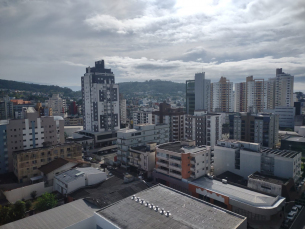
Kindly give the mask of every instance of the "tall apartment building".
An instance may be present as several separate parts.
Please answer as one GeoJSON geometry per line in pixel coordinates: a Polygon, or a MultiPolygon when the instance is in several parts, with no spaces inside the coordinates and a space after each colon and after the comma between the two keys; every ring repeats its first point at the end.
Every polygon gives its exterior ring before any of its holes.
{"type": "Polygon", "coordinates": [[[205,73],[203,72],[201,73],[196,73],[195,76],[195,82],[194,80],[195,86],[194,85],[195,91],[195,110],[205,110],[210,111],[211,107],[210,91],[211,89],[211,80],[205,79],[205,73]]]}
{"type": "Polygon", "coordinates": [[[0,152],[4,152],[4,158],[6,166],[2,167],[0,173],[4,173],[13,171],[13,152],[25,150],[34,148],[43,147],[46,143],[50,145],[54,145],[65,142],[64,135],[64,122],[63,118],[59,116],[51,117],[43,117],[39,118],[38,113],[32,108],[28,108],[25,119],[8,120],[4,123],[2,123],[1,127],[3,134],[2,139],[0,135],[0,152]]]}
{"type": "Polygon", "coordinates": [[[211,110],[215,112],[233,112],[234,110],[234,100],[233,87],[233,83],[228,81],[225,77],[221,77],[219,81],[220,82],[212,83],[211,86],[212,95],[211,104],[211,110]]]}
{"type": "Polygon", "coordinates": [[[81,78],[82,89],[83,107],[82,109],[84,121],[84,130],[96,132],[111,131],[120,130],[120,122],[119,99],[119,86],[115,82],[115,77],[111,69],[105,69],[104,60],[94,62],[96,67],[86,67],[86,73],[81,78]]]}
{"type": "Polygon", "coordinates": [[[282,68],[278,68],[277,70],[276,68],[275,87],[275,106],[294,106],[293,96],[294,80],[294,76],[287,74],[282,71],[282,68]]]}
{"type": "Polygon", "coordinates": [[[289,128],[294,129],[295,123],[296,107],[278,106],[273,109],[265,109],[264,112],[271,113],[272,113],[279,116],[279,127],[283,129],[289,128]]]}
{"type": "Polygon", "coordinates": [[[272,114],[255,114],[240,112],[241,113],[229,114],[229,131],[230,139],[240,140],[247,142],[259,143],[263,146],[273,148],[278,142],[279,119],[278,115],[272,114]]]}
{"type": "Polygon", "coordinates": [[[222,123],[221,118],[219,114],[212,113],[208,113],[205,111],[195,111],[194,115],[185,115],[185,139],[191,140],[195,140],[196,141],[196,145],[206,145],[211,146],[212,150],[217,141],[217,140],[221,139],[222,133],[222,123]]]}
{"type": "Polygon", "coordinates": [[[120,124],[121,126],[125,126],[127,122],[127,116],[126,103],[126,99],[124,99],[122,94],[120,94],[120,98],[119,102],[120,108],[120,124]]]}
{"type": "Polygon", "coordinates": [[[177,141],[184,139],[184,115],[185,113],[183,108],[171,108],[171,105],[164,102],[159,104],[159,111],[153,111],[152,114],[152,123],[157,124],[161,123],[168,124],[169,126],[169,140],[170,142],[177,141]]]}
{"type": "Polygon", "coordinates": [[[13,167],[14,165],[13,171],[17,178],[19,183],[30,181],[30,179],[34,177],[38,178],[41,174],[38,168],[50,162],[59,157],[64,158],[73,158],[81,160],[82,158],[82,146],[77,143],[65,143],[61,144],[57,144],[52,146],[35,148],[24,150],[17,151],[13,153],[13,167]]]}
{"type": "Polygon", "coordinates": [[[265,108],[270,109],[274,109],[275,105],[275,95],[276,83],[276,79],[274,78],[269,78],[268,81],[265,82],[267,89],[266,88],[267,94],[267,107],[265,108]]]}
{"type": "Polygon", "coordinates": [[[5,97],[1,99],[0,100],[0,120],[13,119],[14,117],[13,107],[13,103],[10,100],[8,96],[5,97]]]}
{"type": "Polygon", "coordinates": [[[235,96],[234,101],[235,99],[234,106],[235,104],[234,111],[237,112],[245,112],[247,111],[246,100],[246,83],[244,82],[240,82],[242,83],[235,83],[235,96]]]}
{"type": "Polygon", "coordinates": [[[152,121],[152,112],[140,111],[135,111],[137,112],[133,112],[133,124],[137,125],[138,124],[150,124],[154,123],[152,121]]]}
{"type": "Polygon", "coordinates": [[[194,114],[195,106],[195,80],[187,80],[186,83],[186,113],[190,115],[192,115],[194,114]]]}
{"type": "Polygon", "coordinates": [[[52,108],[53,115],[56,116],[60,116],[64,117],[66,109],[66,100],[61,98],[59,94],[53,94],[51,98],[50,99],[45,101],[46,105],[46,107],[52,108]]]}
{"type": "Polygon", "coordinates": [[[205,175],[210,172],[210,146],[194,146],[196,145],[195,141],[187,140],[189,141],[173,142],[167,143],[156,146],[156,172],[178,179],[186,179],[191,178],[195,179],[205,175]]]}
{"type": "Polygon", "coordinates": [[[246,79],[246,95],[247,111],[249,112],[253,111],[257,112],[261,112],[267,107],[265,104],[265,94],[266,94],[265,90],[265,86],[264,79],[253,79],[253,76],[248,76],[246,79]]]}
{"type": "Polygon", "coordinates": [[[155,142],[153,143],[161,144],[169,141],[169,124],[137,124],[139,125],[134,125],[134,129],[122,129],[117,132],[117,144],[118,148],[117,155],[118,162],[124,167],[129,167],[130,157],[129,159],[130,153],[129,149],[132,147],[142,146],[148,143],[155,142]]]}
{"type": "Polygon", "coordinates": [[[263,147],[258,143],[254,143],[232,140],[219,140],[214,148],[214,174],[218,175],[224,172],[229,171],[241,176],[247,179],[249,175],[258,171],[264,174],[288,179],[293,178],[296,182],[301,176],[301,152],[297,152],[288,150],[275,150],[263,147]]]}

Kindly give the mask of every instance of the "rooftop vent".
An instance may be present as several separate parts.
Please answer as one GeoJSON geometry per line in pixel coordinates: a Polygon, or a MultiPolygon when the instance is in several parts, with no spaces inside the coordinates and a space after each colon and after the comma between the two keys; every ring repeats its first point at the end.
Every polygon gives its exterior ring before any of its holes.
{"type": "Polygon", "coordinates": [[[138,202],[140,201],[140,198],[138,197],[137,196],[135,201],[138,202]]]}
{"type": "Polygon", "coordinates": [[[227,184],[227,180],[226,179],[222,179],[222,183],[225,184],[227,184]]]}
{"type": "Polygon", "coordinates": [[[154,209],[154,205],[152,204],[150,204],[149,207],[150,209],[154,209]]]}
{"type": "Polygon", "coordinates": [[[142,199],[141,201],[140,199],[140,203],[143,204],[146,202],[142,199]]]}
{"type": "Polygon", "coordinates": [[[168,217],[172,214],[168,211],[165,213],[166,217],[168,217]]]}
{"type": "Polygon", "coordinates": [[[147,208],[149,206],[149,202],[146,202],[145,205],[147,208]]]}
{"type": "Polygon", "coordinates": [[[136,198],[134,194],[131,198],[133,200],[136,198]]]}
{"type": "Polygon", "coordinates": [[[163,208],[160,210],[160,214],[165,214],[165,212],[163,208]]]}
{"type": "Polygon", "coordinates": [[[153,209],[157,212],[159,209],[159,207],[157,206],[153,209]]]}

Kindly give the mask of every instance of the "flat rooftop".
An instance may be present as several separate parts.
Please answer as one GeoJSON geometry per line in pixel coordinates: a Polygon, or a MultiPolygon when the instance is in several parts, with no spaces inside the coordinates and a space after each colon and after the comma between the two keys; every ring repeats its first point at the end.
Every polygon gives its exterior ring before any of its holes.
{"type": "Polygon", "coordinates": [[[227,196],[231,199],[248,204],[248,205],[265,208],[266,207],[272,207],[275,205],[279,204],[286,199],[281,197],[279,199],[276,197],[271,196],[253,191],[243,188],[229,184],[224,184],[220,181],[210,179],[205,177],[202,177],[197,179],[190,182],[189,183],[202,188],[227,196]]]}
{"type": "Polygon", "coordinates": [[[305,143],[305,138],[300,136],[298,137],[292,136],[294,137],[291,136],[283,139],[282,140],[294,142],[300,142],[305,143]]]}
{"type": "Polygon", "coordinates": [[[293,158],[302,153],[300,152],[299,152],[288,150],[281,150],[266,148],[262,148],[262,153],[271,154],[275,155],[276,156],[288,158],[293,158]]]}
{"type": "Polygon", "coordinates": [[[78,143],[72,142],[67,142],[59,144],[58,144],[45,147],[40,147],[28,149],[17,151],[13,152],[13,154],[17,153],[16,154],[27,152],[33,152],[45,149],[45,150],[52,149],[56,147],[64,146],[73,145],[82,146],[78,143]]]}
{"type": "Polygon", "coordinates": [[[32,229],[37,228],[52,229],[69,228],[78,223],[94,216],[95,212],[98,208],[86,201],[81,199],[81,200],[74,201],[70,203],[62,205],[58,207],[39,213],[1,226],[1,229],[32,229]]]}
{"type": "Polygon", "coordinates": [[[252,174],[247,177],[252,179],[264,181],[270,183],[281,185],[285,184],[288,180],[289,179],[284,179],[273,176],[271,176],[259,173],[260,172],[256,172],[252,174]]]}
{"type": "Polygon", "coordinates": [[[162,144],[157,146],[157,148],[161,149],[178,153],[197,153],[202,151],[205,150],[209,149],[208,147],[204,146],[181,146],[181,143],[179,142],[170,142],[172,143],[168,143],[162,144]]]}
{"type": "Polygon", "coordinates": [[[157,185],[138,193],[135,196],[163,209],[170,212],[171,215],[168,217],[134,200],[129,197],[124,199],[97,212],[97,213],[120,228],[131,229],[139,228],[143,229],[168,228],[182,229],[191,228],[203,228],[203,224],[205,229],[226,228],[238,228],[242,223],[246,223],[246,217],[237,214],[226,210],[201,200],[162,185],[157,185]]]}

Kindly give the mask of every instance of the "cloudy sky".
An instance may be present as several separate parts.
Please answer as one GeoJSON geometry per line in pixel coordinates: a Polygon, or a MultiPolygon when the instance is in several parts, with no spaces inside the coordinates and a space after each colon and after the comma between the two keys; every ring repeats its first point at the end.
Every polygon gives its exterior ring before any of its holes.
{"type": "Polygon", "coordinates": [[[116,76],[116,82],[139,81],[158,79],[180,82],[193,78],[196,72],[206,71],[206,77],[215,82],[219,80],[220,76],[224,76],[235,82],[244,81],[246,76],[252,75],[256,78],[265,78],[274,77],[276,68],[282,68],[285,72],[295,76],[295,90],[305,90],[305,0],[285,0],[220,0],[153,0],[11,0],[0,0],[0,78],[14,80],[66,86],[75,89],[80,87],[80,77],[85,73],[85,67],[94,65],[94,61],[104,59],[107,67],[111,68],[116,76]]]}

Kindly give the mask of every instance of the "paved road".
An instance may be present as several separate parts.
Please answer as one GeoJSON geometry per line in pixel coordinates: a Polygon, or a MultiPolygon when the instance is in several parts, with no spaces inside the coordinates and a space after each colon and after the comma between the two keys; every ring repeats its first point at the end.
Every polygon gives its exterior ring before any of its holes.
{"type": "Polygon", "coordinates": [[[305,207],[303,207],[292,225],[290,229],[305,229],[305,207]]]}

